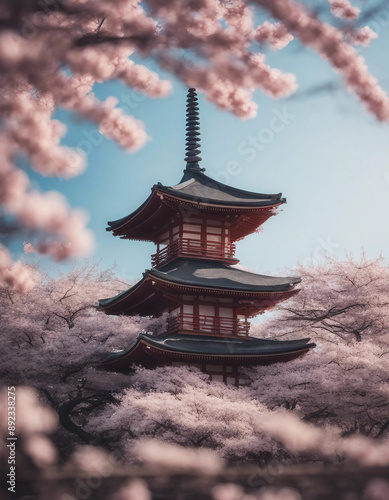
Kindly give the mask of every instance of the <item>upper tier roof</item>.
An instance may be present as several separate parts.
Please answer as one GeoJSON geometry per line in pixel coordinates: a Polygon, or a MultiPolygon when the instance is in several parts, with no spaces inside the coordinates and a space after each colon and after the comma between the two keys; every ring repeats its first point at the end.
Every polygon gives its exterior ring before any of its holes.
{"type": "Polygon", "coordinates": [[[236,206],[262,206],[273,205],[276,203],[285,203],[286,199],[281,197],[281,193],[277,194],[264,194],[247,191],[229,186],[213,179],[204,174],[201,170],[193,168],[188,168],[184,171],[184,175],[179,184],[172,186],[165,186],[159,183],[154,187],[158,190],[181,198],[203,203],[236,206]]]}
{"type": "Polygon", "coordinates": [[[151,195],[137,210],[127,216],[120,219],[108,222],[107,231],[113,231],[114,235],[118,235],[124,238],[154,241],[166,223],[175,215],[180,213],[180,206],[186,209],[184,216],[190,215],[192,206],[194,214],[205,213],[224,217],[230,215],[232,224],[231,233],[233,240],[237,240],[254,231],[272,215],[272,209],[286,202],[286,199],[281,197],[281,193],[277,194],[268,194],[256,193],[235,188],[219,182],[205,175],[200,169],[192,168],[187,168],[182,179],[179,184],[172,186],[166,186],[159,183],[153,186],[151,195]],[[237,220],[241,215],[246,217],[245,222],[234,223],[234,216],[237,220]]]}
{"type": "Polygon", "coordinates": [[[265,194],[247,191],[229,186],[213,179],[203,173],[205,169],[200,167],[200,128],[198,106],[198,101],[195,89],[188,89],[186,121],[186,167],[183,178],[177,185],[167,186],[160,183],[153,186],[151,195],[147,199],[138,209],[123,218],[108,222],[107,231],[113,231],[114,235],[129,239],[134,239],[157,242],[159,234],[164,231],[167,222],[196,214],[204,214],[224,218],[228,215],[231,225],[231,237],[234,242],[253,232],[269,218],[273,213],[272,209],[287,201],[280,194],[265,194]]]}

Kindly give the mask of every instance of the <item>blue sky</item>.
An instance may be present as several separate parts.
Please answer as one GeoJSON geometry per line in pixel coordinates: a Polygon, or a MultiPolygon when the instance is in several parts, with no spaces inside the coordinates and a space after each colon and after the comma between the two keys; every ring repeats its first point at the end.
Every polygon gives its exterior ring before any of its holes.
{"type": "MultiPolygon", "coordinates": [[[[379,256],[381,250],[387,258],[389,206],[389,124],[378,123],[342,85],[334,92],[323,92],[307,97],[303,92],[328,82],[341,83],[341,79],[315,52],[301,48],[298,42],[292,42],[285,50],[268,53],[268,61],[272,66],[297,74],[299,93],[292,98],[275,101],[257,91],[254,98],[258,106],[258,116],[252,120],[242,121],[227,112],[222,112],[199,94],[203,166],[208,175],[239,188],[268,193],[282,192],[287,199],[282,212],[265,223],[263,232],[249,236],[237,245],[237,255],[243,265],[262,273],[276,274],[292,268],[299,262],[319,261],[327,253],[341,258],[348,251],[358,257],[363,247],[369,257],[379,256]],[[284,116],[283,128],[279,119],[277,131],[268,133],[275,116],[284,116]],[[262,151],[249,150],[251,138],[258,138],[262,151]]],[[[128,113],[143,121],[150,139],[143,149],[134,154],[123,152],[114,143],[99,136],[95,125],[80,120],[72,115],[59,110],[58,117],[64,120],[69,129],[64,142],[71,146],[81,146],[88,149],[88,169],[79,177],[68,181],[44,178],[32,173],[33,183],[44,190],[54,189],[62,192],[73,206],[82,208],[90,214],[90,227],[95,234],[96,246],[92,256],[101,261],[103,267],[111,267],[116,261],[118,272],[129,282],[135,281],[150,264],[150,254],[154,252],[154,244],[119,240],[105,231],[107,221],[123,217],[137,208],[147,197],[153,184],[159,181],[166,185],[177,184],[184,168],[186,87],[172,78],[173,91],[167,98],[150,100],[114,81],[96,87],[96,95],[101,99],[114,94],[128,113]]],[[[372,74],[378,78],[382,87],[389,93],[389,73],[387,57],[389,44],[389,16],[387,21],[374,21],[379,30],[379,38],[373,41],[370,48],[361,50],[372,74]]],[[[17,255],[21,245],[16,244],[12,246],[17,255]]]]}

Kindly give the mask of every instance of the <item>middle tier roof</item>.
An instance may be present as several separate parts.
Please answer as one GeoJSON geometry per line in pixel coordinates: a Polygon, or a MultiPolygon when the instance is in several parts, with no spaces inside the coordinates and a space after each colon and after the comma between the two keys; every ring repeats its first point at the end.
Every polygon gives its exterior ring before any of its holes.
{"type": "Polygon", "coordinates": [[[229,266],[219,262],[204,260],[179,258],[158,269],[153,269],[149,271],[150,275],[178,284],[210,288],[215,288],[239,290],[244,291],[281,291],[288,290],[293,286],[301,281],[301,278],[293,277],[275,277],[257,274],[234,267],[229,266]]]}
{"type": "Polygon", "coordinates": [[[298,292],[293,288],[302,280],[297,277],[276,277],[257,274],[229,266],[219,262],[197,259],[178,258],[157,269],[153,268],[145,272],[142,280],[126,291],[112,298],[99,300],[100,309],[110,314],[150,314],[150,308],[154,302],[160,300],[157,295],[162,291],[171,294],[186,294],[190,293],[228,296],[229,295],[238,296],[256,299],[260,301],[264,299],[274,305],[298,292]]]}

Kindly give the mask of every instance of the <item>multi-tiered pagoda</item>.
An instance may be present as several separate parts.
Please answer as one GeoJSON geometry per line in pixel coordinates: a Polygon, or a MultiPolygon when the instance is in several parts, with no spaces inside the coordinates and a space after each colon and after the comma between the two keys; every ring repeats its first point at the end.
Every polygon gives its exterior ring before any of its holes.
{"type": "Polygon", "coordinates": [[[100,309],[108,314],[158,316],[169,313],[166,330],[163,335],[141,334],[129,350],[110,355],[103,364],[104,368],[115,371],[128,371],[134,363],[152,368],[163,365],[195,365],[210,375],[212,379],[239,385],[239,367],[260,365],[291,360],[307,353],[314,345],[307,339],[291,341],[264,340],[249,336],[250,319],[294,295],[301,278],[264,276],[233,267],[239,262],[235,255],[235,242],[258,230],[263,223],[276,213],[276,209],[287,201],[278,194],[260,194],[231,187],[214,180],[204,174],[205,169],[199,167],[200,141],[198,104],[195,89],[189,89],[187,99],[186,138],[186,168],[180,182],[176,186],[154,185],[150,196],[136,211],[123,218],[109,223],[107,230],[123,239],[150,241],[156,244],[156,252],[152,257],[152,267],[135,286],[113,298],[100,300],[100,309]]]}

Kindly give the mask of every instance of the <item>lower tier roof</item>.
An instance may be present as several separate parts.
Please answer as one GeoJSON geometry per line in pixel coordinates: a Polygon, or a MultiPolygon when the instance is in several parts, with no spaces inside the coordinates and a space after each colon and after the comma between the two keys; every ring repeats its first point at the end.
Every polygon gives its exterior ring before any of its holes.
{"type": "Polygon", "coordinates": [[[247,366],[264,365],[291,360],[303,355],[316,346],[309,338],[287,341],[282,341],[249,337],[242,338],[234,337],[219,337],[203,335],[185,335],[175,334],[159,337],[148,334],[140,334],[138,338],[128,350],[110,354],[102,363],[100,367],[111,371],[129,371],[133,364],[149,367],[158,366],[176,361],[191,363],[219,363],[240,366],[247,366]]]}

